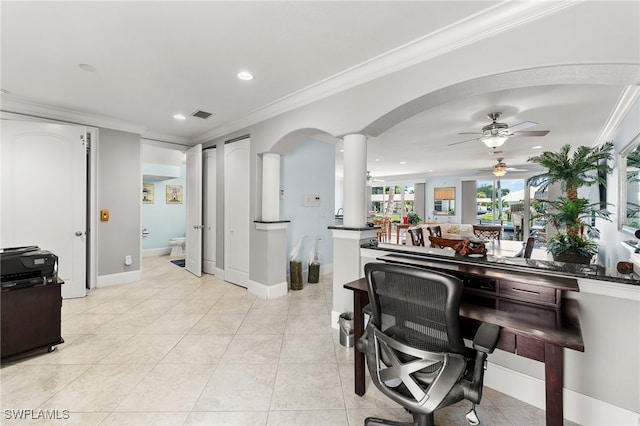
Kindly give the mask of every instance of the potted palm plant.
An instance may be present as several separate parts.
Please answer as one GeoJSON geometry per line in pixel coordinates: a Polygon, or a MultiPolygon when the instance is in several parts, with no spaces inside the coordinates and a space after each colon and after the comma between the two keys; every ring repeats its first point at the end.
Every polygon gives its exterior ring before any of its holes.
{"type": "Polygon", "coordinates": [[[547,170],[528,179],[528,183],[533,186],[540,186],[542,190],[555,183],[560,183],[565,196],[549,202],[549,210],[543,215],[559,231],[547,240],[547,251],[553,255],[554,260],[575,263],[588,263],[598,250],[598,245],[594,240],[599,237],[599,231],[591,225],[592,219],[598,217],[610,221],[610,213],[599,203],[590,203],[588,199],[578,197],[578,188],[595,184],[606,185],[605,176],[613,171],[608,161],[612,158],[613,142],[607,142],[601,145],[593,147],[579,146],[571,153],[571,145],[564,145],[558,152],[546,151],[539,155],[529,158],[528,161],[539,164],[547,170]]]}

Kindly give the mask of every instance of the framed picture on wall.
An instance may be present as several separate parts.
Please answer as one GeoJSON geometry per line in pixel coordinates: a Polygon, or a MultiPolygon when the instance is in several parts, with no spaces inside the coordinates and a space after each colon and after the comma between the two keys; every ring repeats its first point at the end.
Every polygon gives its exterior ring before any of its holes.
{"type": "Polygon", "coordinates": [[[142,195],[142,200],[144,204],[153,204],[154,202],[154,184],[146,183],[143,184],[142,195]]]}
{"type": "Polygon", "coordinates": [[[166,185],[166,204],[182,204],[183,200],[183,185],[166,185]]]}

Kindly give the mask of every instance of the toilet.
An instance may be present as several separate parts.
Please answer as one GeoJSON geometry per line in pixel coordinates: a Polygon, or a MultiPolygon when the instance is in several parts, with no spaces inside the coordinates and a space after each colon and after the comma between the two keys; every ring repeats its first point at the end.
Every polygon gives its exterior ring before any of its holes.
{"type": "Polygon", "coordinates": [[[170,256],[173,257],[184,256],[185,245],[186,241],[186,237],[179,237],[175,238],[170,238],[169,241],[171,248],[170,256]]]}

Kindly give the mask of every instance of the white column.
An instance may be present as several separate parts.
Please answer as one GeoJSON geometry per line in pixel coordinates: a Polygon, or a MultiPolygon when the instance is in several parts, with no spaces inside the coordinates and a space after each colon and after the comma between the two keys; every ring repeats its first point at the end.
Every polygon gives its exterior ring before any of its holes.
{"type": "Polygon", "coordinates": [[[351,134],[343,137],[344,145],[343,162],[344,160],[344,217],[343,226],[348,227],[362,227],[366,226],[366,214],[364,201],[366,197],[366,163],[367,159],[366,140],[366,136],[361,134],[351,134]]]}
{"type": "Polygon", "coordinates": [[[279,221],[279,202],[280,180],[280,155],[272,153],[264,153],[262,156],[262,212],[261,221],[279,221]]]}

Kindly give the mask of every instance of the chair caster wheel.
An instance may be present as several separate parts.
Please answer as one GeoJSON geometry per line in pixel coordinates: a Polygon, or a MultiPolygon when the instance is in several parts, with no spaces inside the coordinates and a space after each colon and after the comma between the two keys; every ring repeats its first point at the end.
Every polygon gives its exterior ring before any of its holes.
{"type": "Polygon", "coordinates": [[[475,410],[474,406],[465,416],[466,419],[469,424],[473,426],[479,425],[479,423],[480,423],[475,410]]]}
{"type": "Polygon", "coordinates": [[[48,346],[47,352],[50,353],[56,350],[56,347],[54,346],[50,346],[49,348],[48,346]]]}

